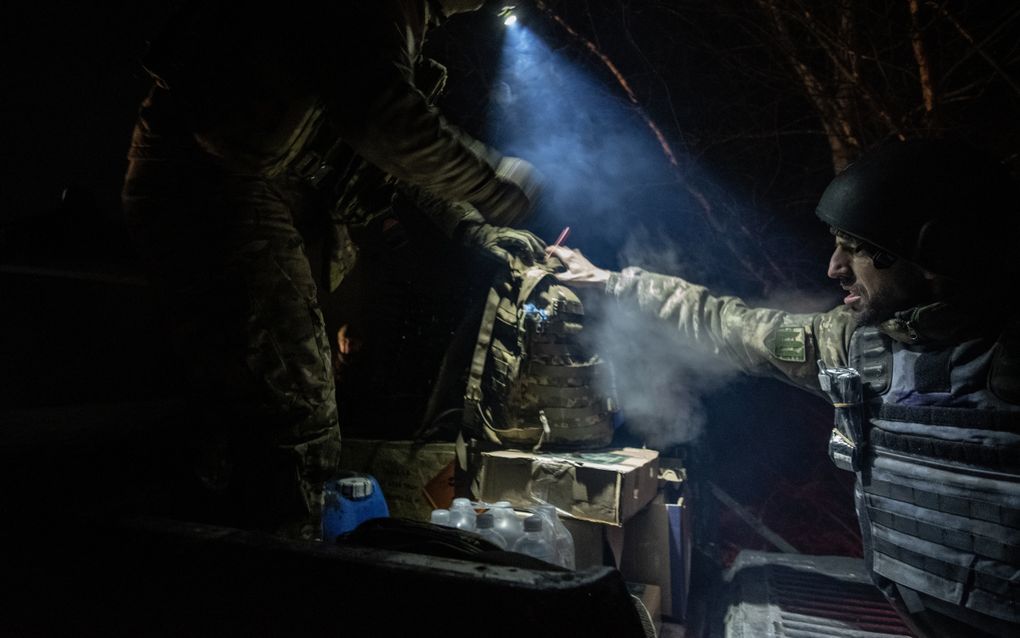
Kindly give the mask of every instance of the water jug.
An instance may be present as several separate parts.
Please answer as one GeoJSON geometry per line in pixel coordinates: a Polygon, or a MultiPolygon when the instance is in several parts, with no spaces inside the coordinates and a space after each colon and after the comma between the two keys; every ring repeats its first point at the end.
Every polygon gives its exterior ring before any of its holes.
{"type": "Polygon", "coordinates": [[[322,539],[327,542],[333,542],[337,536],[351,531],[366,520],[389,516],[388,507],[379,485],[375,478],[370,475],[357,473],[346,473],[324,483],[323,491],[322,524],[322,539]]]}

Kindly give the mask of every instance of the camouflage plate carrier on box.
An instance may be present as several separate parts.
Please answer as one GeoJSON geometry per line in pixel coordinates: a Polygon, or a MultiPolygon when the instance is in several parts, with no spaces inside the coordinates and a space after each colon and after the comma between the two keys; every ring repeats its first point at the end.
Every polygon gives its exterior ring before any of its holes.
{"type": "Polygon", "coordinates": [[[558,283],[553,274],[558,261],[529,266],[515,260],[508,271],[501,271],[489,292],[468,379],[465,401],[465,425],[489,441],[508,447],[537,450],[544,445],[564,449],[589,449],[609,445],[613,435],[613,412],[616,403],[605,389],[612,387],[610,366],[578,340],[585,320],[582,303],[572,290],[558,283]]]}

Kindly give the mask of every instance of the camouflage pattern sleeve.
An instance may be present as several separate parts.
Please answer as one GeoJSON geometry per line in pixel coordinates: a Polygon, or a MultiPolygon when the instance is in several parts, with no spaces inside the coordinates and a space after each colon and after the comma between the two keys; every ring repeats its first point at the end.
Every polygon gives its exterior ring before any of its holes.
{"type": "Polygon", "coordinates": [[[342,39],[332,39],[338,46],[322,53],[320,74],[327,114],[342,138],[362,157],[400,181],[423,188],[444,201],[468,201],[484,213],[491,207],[525,206],[513,187],[498,177],[496,169],[499,154],[451,125],[429,102],[429,98],[419,88],[416,70],[425,26],[420,3],[394,0],[378,1],[367,3],[344,3],[344,18],[359,23],[360,42],[370,43],[370,50],[349,50],[344,48],[342,39]],[[344,69],[344,75],[336,77],[336,69],[344,69]]]}
{"type": "Polygon", "coordinates": [[[466,202],[452,202],[441,199],[420,188],[407,184],[398,184],[399,193],[425,214],[441,231],[447,238],[453,238],[462,223],[466,222],[485,223],[485,219],[472,205],[466,202]]]}
{"type": "Polygon", "coordinates": [[[748,374],[775,377],[821,395],[817,379],[817,360],[822,359],[828,366],[846,366],[850,335],[856,325],[851,313],[842,307],[823,313],[795,314],[773,309],[748,307],[741,299],[731,296],[715,296],[705,287],[674,277],[650,273],[637,268],[628,268],[619,273],[611,273],[605,291],[622,303],[635,305],[641,312],[650,314],[674,326],[680,336],[727,360],[748,374]]]}

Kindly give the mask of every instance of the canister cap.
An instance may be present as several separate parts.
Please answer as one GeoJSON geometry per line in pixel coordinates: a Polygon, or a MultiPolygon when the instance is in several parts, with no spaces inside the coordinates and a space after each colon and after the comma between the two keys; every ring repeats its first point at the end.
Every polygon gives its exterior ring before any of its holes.
{"type": "Polygon", "coordinates": [[[344,497],[349,498],[364,498],[372,495],[373,491],[373,485],[371,479],[364,477],[347,477],[339,480],[337,483],[339,490],[344,497]]]}

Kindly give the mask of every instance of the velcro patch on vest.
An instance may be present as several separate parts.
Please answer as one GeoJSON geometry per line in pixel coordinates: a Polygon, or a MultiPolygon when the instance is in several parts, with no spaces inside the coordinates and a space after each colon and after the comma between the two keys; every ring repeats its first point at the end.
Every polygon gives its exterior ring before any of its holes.
{"type": "Polygon", "coordinates": [[[773,357],[779,360],[788,362],[803,363],[807,361],[806,348],[806,335],[804,327],[790,326],[783,326],[776,329],[765,337],[764,344],[773,357]]]}

